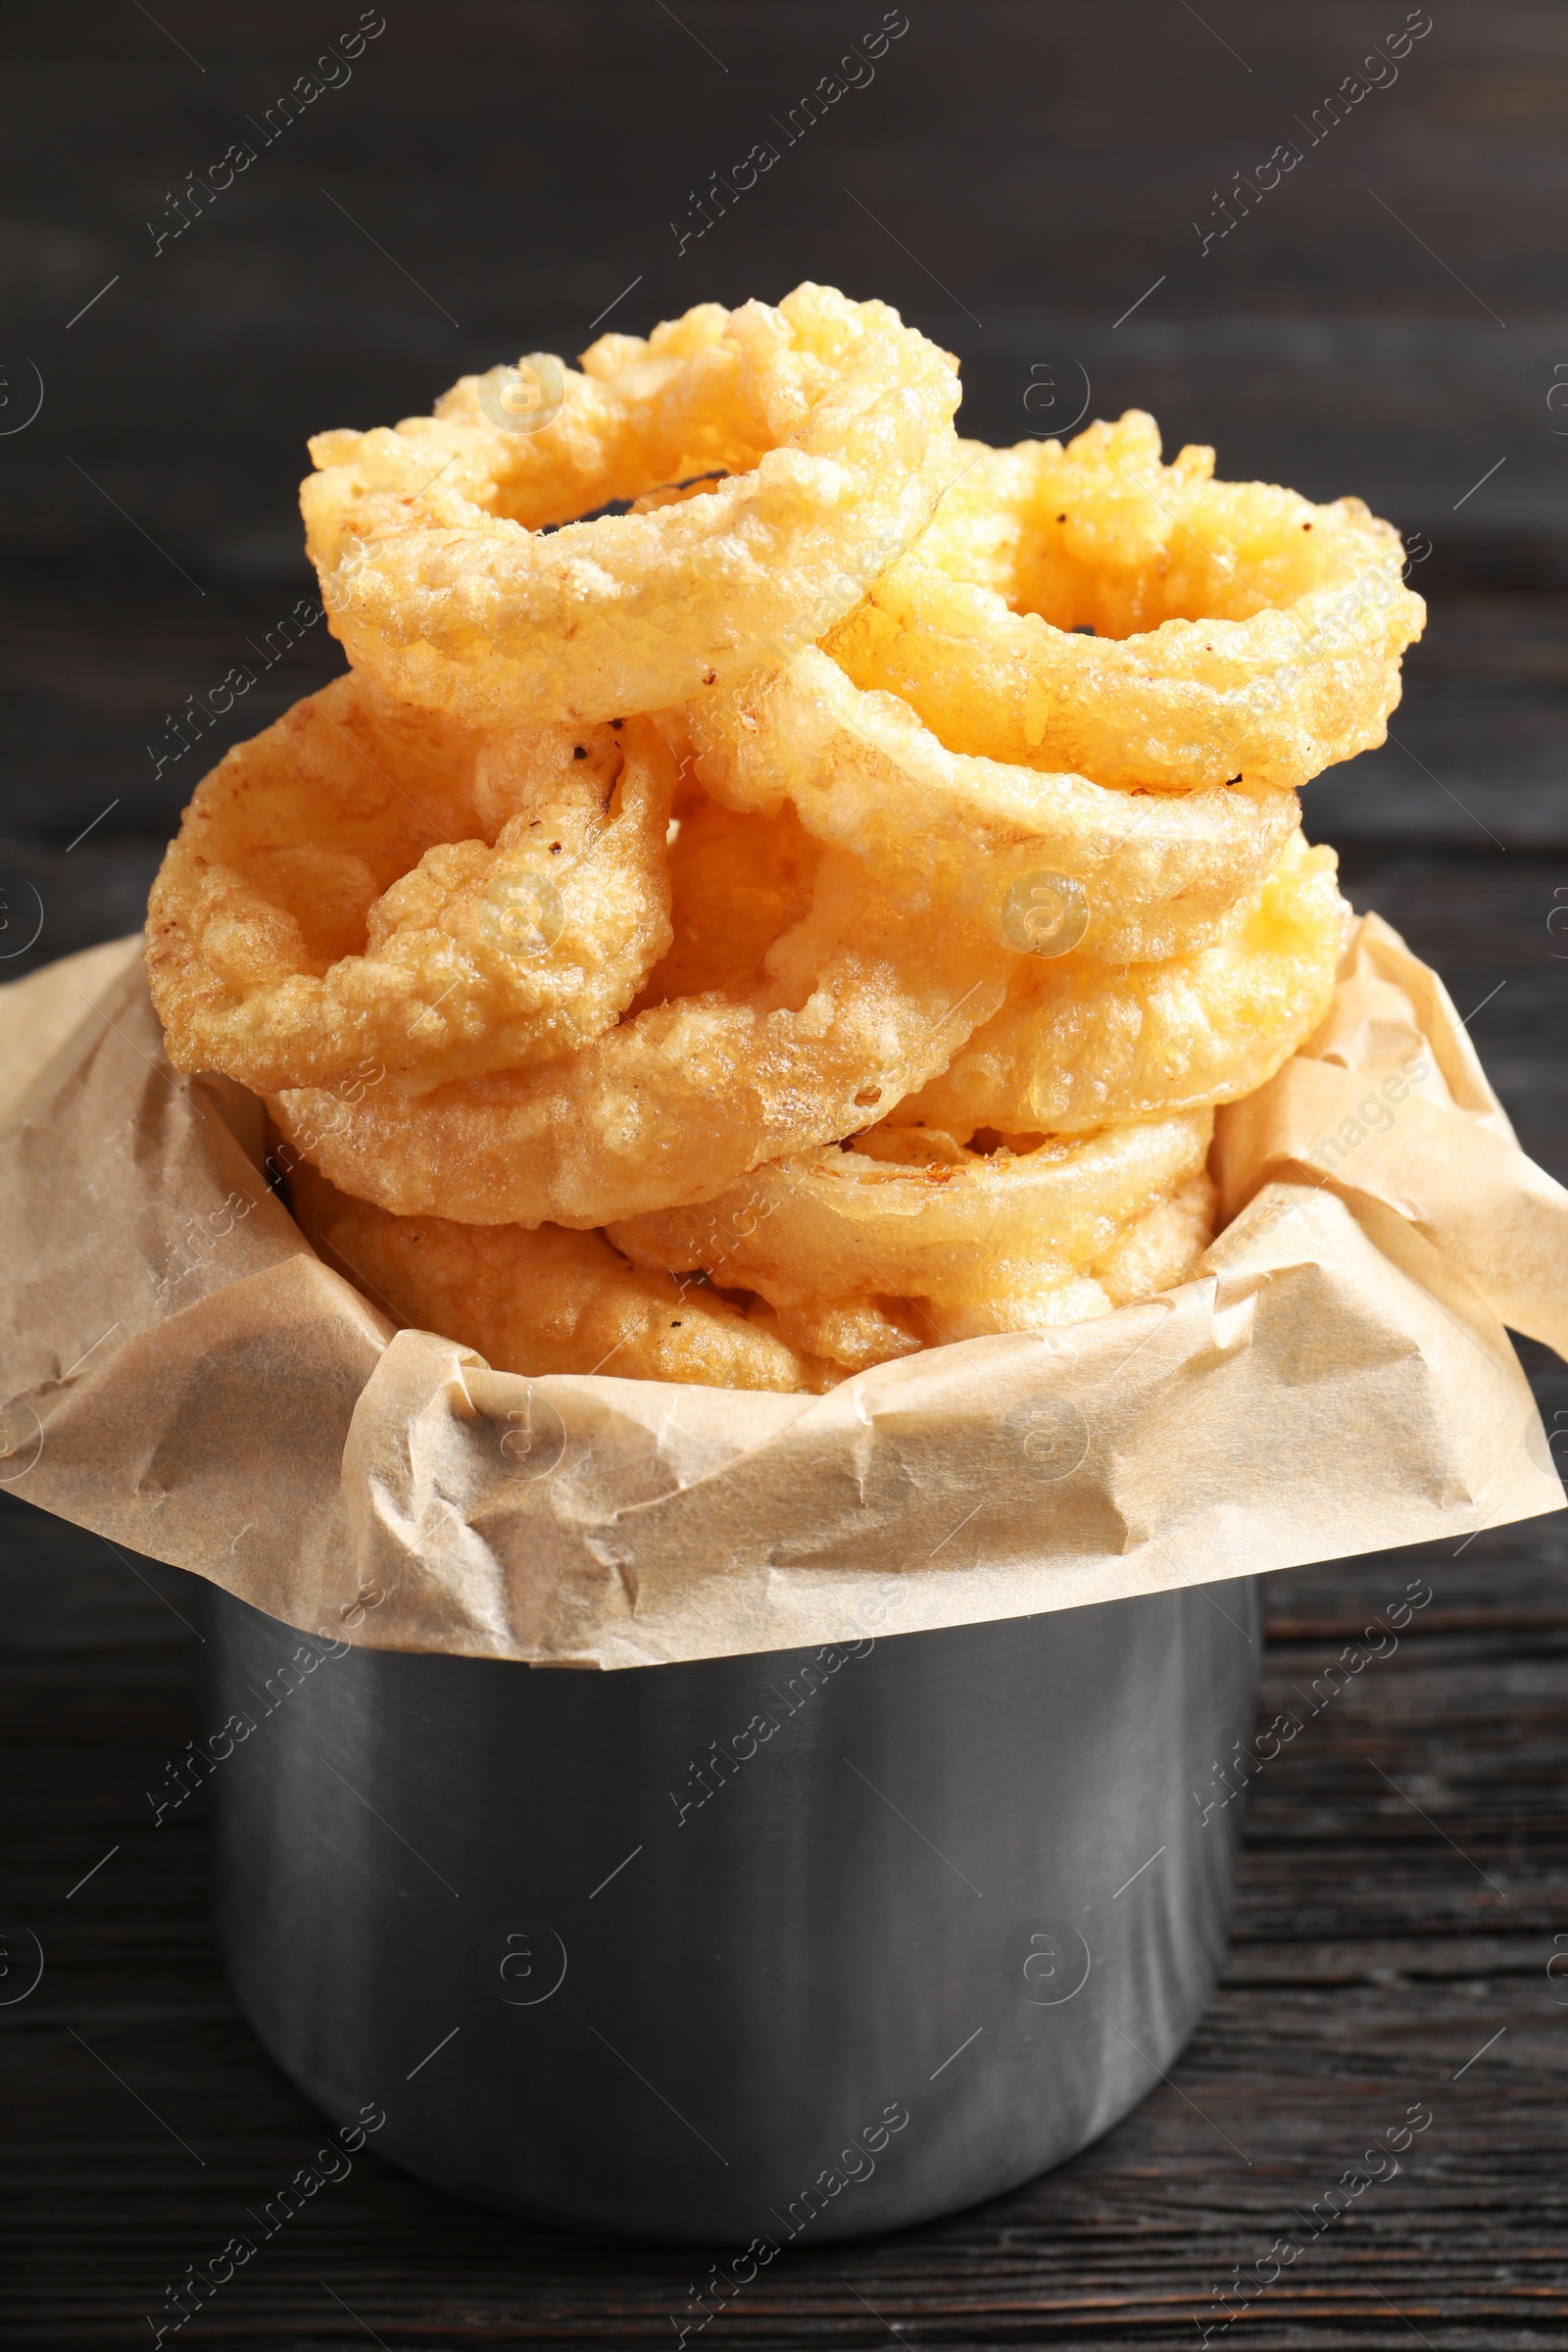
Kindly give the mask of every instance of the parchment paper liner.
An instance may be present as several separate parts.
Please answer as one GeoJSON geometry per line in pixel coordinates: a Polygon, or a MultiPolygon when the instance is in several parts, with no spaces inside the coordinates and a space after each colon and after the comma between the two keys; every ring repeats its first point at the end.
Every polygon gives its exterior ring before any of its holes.
{"type": "Polygon", "coordinates": [[[288,1623],[370,1644],[609,1668],[826,1642],[1038,1612],[1478,1530],[1562,1506],[1548,1445],[1501,1321],[1568,1351],[1568,1194],[1523,1155],[1440,982],[1375,915],[1355,926],[1328,1022],[1270,1085],[1220,1117],[1214,1159],[1231,1222],[1187,1286],[1064,1331],[973,1340],[878,1368],[818,1398],[738,1393],[593,1376],[529,1379],[491,1372],[470,1349],[393,1326],[314,1254],[264,1181],[261,1107],[234,1086],[174,1074],[163,1055],[134,939],[88,952],[0,990],[0,1222],[4,1223],[2,1479],[16,1492],[123,1545],[195,1571],[288,1623]]]}

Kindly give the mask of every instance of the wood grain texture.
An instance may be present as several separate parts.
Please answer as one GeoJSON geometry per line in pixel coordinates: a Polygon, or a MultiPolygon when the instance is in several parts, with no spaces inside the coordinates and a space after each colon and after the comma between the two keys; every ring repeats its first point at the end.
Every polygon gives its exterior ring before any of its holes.
{"type": "Polygon", "coordinates": [[[1142,398],[1177,435],[1218,440],[1233,467],[1331,495],[1350,483],[1404,522],[1448,527],[1459,497],[1502,454],[1509,463],[1452,527],[1563,524],[1568,495],[1546,397],[1568,344],[1563,292],[1568,22],[1550,0],[1446,0],[1389,83],[1314,133],[1314,111],[1406,17],[1403,0],[1328,0],[1311,10],[1146,0],[917,0],[869,80],[792,133],[791,112],[882,19],[880,0],[797,0],[767,8],[601,0],[580,7],[472,0],[399,12],[333,89],[269,141],[266,112],[359,11],[278,0],[265,11],[80,0],[67,33],[45,14],[8,28],[13,236],[0,249],[5,312],[48,385],[42,417],[4,451],[10,485],[0,549],[140,550],[130,516],[205,586],[280,567],[298,545],[291,505],[309,431],[422,410],[459,368],[534,347],[577,351],[599,321],[637,328],[697,299],[776,295],[807,274],[885,296],[964,356],[970,429],[1006,439],[1053,420],[1022,409],[1034,363],[1087,364],[1099,408],[1142,398]],[[1290,139],[1303,160],[1205,253],[1195,225],[1219,221],[1213,199],[1290,139]],[[697,234],[692,199],[765,138],[780,160],[697,234]],[[242,137],[258,152],[230,188],[191,199],[181,234],[169,201],[242,137]]]}
{"type": "MultiPolygon", "coordinates": [[[[539,345],[576,351],[593,331],[818,276],[885,296],[964,357],[966,428],[1000,440],[1069,424],[1082,371],[1092,414],[1149,405],[1169,437],[1216,441],[1223,471],[1291,480],[1315,497],[1352,488],[1433,547],[1411,575],[1433,606],[1390,744],[1310,788],[1308,830],[1340,844],[1347,885],[1443,969],[1530,1151],[1568,1177],[1568,459],[1564,249],[1568,17],[1546,0],[1435,0],[1433,33],[1206,257],[1192,225],[1404,17],[1403,1],[1331,0],[1313,10],[1154,0],[908,0],[909,31],[748,197],[681,254],[671,222],[883,15],[840,0],[747,8],[632,0],[398,9],[356,66],[158,255],[146,224],[357,16],[285,0],[263,11],[88,0],[10,24],[0,276],[0,977],[136,925],[156,858],[204,764],[339,666],[322,628],[269,665],[256,650],[310,586],[293,502],[308,431],[420,410],[460,369],[539,345]],[[243,662],[256,685],[184,758],[157,766],[166,721],[243,662]]],[[[1251,1792],[1236,1925],[1221,1989],[1167,2085],[1072,2165],[984,2208],[876,2243],[785,2255],[705,2335],[714,2346],[1107,2346],[1387,2347],[1496,2352],[1568,2342],[1568,1986],[1546,1971],[1568,1944],[1568,1521],[1557,1517],[1449,1547],[1300,1569],[1271,1581],[1264,1721],[1415,1577],[1434,1591],[1392,1656],[1308,1719],[1251,1792]],[[1396,2177],[1371,2187],[1227,2328],[1218,2299],[1414,2100],[1434,2114],[1396,2177]]],[[[33,1511],[0,1492],[0,1918],[32,1926],[47,1953],[37,1992],[0,2011],[0,2338],[9,2347],[112,2347],[152,2340],[146,2315],[319,2144],[318,2119],[260,2051],[228,1994],[208,1918],[201,1799],[152,1831],[145,1793],[199,1725],[187,1582],[33,1511]]],[[[366,2154],[180,2334],[208,2347],[626,2346],[673,2341],[692,2258],[536,2230],[439,2196],[366,2154]]],[[[1525,1348],[1548,1421],[1568,1428],[1568,1368],[1525,1348]]]]}
{"type": "MultiPolygon", "coordinates": [[[[1472,1543],[1296,1571],[1274,1579],[1260,1720],[1291,1710],[1304,1727],[1253,1785],[1233,1943],[1219,1992],[1168,2083],[1084,2156],[1005,2199],[883,2241],[783,2256],[710,2329],[712,2341],[776,2346],[913,2345],[1166,2344],[1221,2317],[1212,2293],[1291,2232],[1305,2252],[1236,2327],[1256,2346],[1396,2344],[1414,2328],[1443,2347],[1559,2343],[1568,2314],[1564,1987],[1546,1975],[1565,1934],[1563,1754],[1568,1724],[1568,1609],[1562,1522],[1546,1520],[1472,1543]],[[1400,2170],[1310,2237],[1312,2206],[1414,2102],[1434,2118],[1400,2170]],[[1397,1648],[1329,1703],[1323,1670],[1365,1624],[1412,1586],[1431,1591],[1397,1648]]],[[[269,2063],[233,2009],[206,1917],[204,1831],[197,1804],[154,1833],[144,1792],[198,1726],[187,1581],[9,1501],[4,1510],[4,1915],[34,1927],[48,1959],[32,1998],[0,2016],[4,2341],[20,2346],[125,2344],[189,2263],[213,2253],[317,2146],[320,2123],[269,2063]]],[[[366,2156],[186,2327],[184,2340],[221,2345],[419,2344],[627,2344],[663,2341],[705,2266],[687,2254],[593,2243],[466,2208],[366,2156]]],[[[1544,1372],[1547,1400],[1568,1400],[1568,1376],[1544,1372]]]]}

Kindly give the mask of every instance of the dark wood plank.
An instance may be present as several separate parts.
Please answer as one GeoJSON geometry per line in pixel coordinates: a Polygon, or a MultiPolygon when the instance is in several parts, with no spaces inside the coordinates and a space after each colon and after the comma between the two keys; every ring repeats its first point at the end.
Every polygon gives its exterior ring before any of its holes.
{"type": "MultiPolygon", "coordinates": [[[[1411,574],[1433,607],[1391,744],[1310,788],[1308,829],[1341,845],[1346,883],[1443,969],[1529,1149],[1568,1177],[1568,937],[1546,926],[1568,883],[1568,796],[1562,791],[1568,501],[1559,401],[1568,20],[1544,0],[1446,0],[1392,88],[1370,95],[1234,233],[1200,256],[1193,226],[1405,13],[1353,0],[1295,12],[1151,0],[923,0],[868,88],[850,94],[684,256],[668,224],[882,15],[813,0],[753,11],[633,0],[396,13],[354,70],[156,259],[145,222],[319,53],[331,24],[300,0],[253,13],[87,1],[9,24],[3,431],[43,375],[39,417],[0,441],[0,976],[135,925],[154,863],[202,764],[338,666],[321,627],[273,665],[253,657],[310,585],[293,500],[310,430],[421,410],[459,370],[530,346],[580,349],[598,313],[634,329],[698,298],[776,294],[807,273],[885,296],[964,356],[966,428],[999,440],[1139,403],[1179,439],[1213,440],[1225,470],[1359,493],[1433,546],[1411,574]],[[167,716],[245,662],[257,684],[185,759],[157,766],[167,716]],[[1022,410],[1047,368],[1062,408],[1022,410]]],[[[1563,1987],[1545,1973],[1567,1931],[1568,1589],[1562,1517],[1453,1547],[1299,1569],[1271,1582],[1265,1721],[1413,1576],[1433,1586],[1398,1651],[1306,1722],[1251,1793],[1235,1933],[1221,1989],[1170,2083],[1075,2163],[993,2205],[880,2243],[782,2257],[709,2338],[765,2347],[1092,2343],[1133,2352],[1200,2338],[1236,2265],[1252,2265],[1412,2098],[1435,2114],[1398,2176],[1369,2190],[1235,2326],[1250,2346],[1537,2347],[1568,2336],[1563,1987]]],[[[318,2119],[258,2049],[231,2002],[209,1925],[200,1800],[152,1833],[144,1791],[199,1726],[187,1580],[0,1497],[0,1915],[34,1925],[48,1953],[43,1984],[0,2019],[0,2333],[9,2346],[113,2347],[139,2339],[175,2281],[318,2145],[318,2119]]],[[[368,2155],[182,2334],[210,2346],[627,2345],[666,2341],[703,2263],[534,2230],[441,2198],[368,2155]]],[[[1568,1413],[1568,1369],[1525,1348],[1545,1411],[1568,1413]]]]}
{"type": "MultiPolygon", "coordinates": [[[[1035,364],[1088,368],[1096,409],[1152,405],[1174,436],[1217,440],[1233,471],[1295,479],[1316,496],[1354,487],[1400,521],[1444,536],[1495,526],[1563,531],[1568,489],[1546,403],[1561,343],[1561,131],[1568,115],[1568,27],[1549,0],[1449,0],[1383,87],[1314,133],[1314,113],[1406,12],[1361,0],[1294,11],[1123,0],[1109,13],[1055,0],[924,0],[861,86],[791,138],[789,114],[885,12],[825,0],[748,10],[605,0],[577,9],[473,0],[393,16],[339,87],[267,141],[267,111],[321,51],[331,22],[300,0],[250,13],[82,0],[68,41],[47,16],[10,25],[8,150],[17,230],[0,254],[7,316],[47,384],[38,421],[6,444],[0,555],[133,553],[159,567],[129,516],[203,587],[287,570],[298,545],[292,503],[310,431],[421,410],[461,368],[536,347],[577,351],[612,303],[612,325],[638,328],[698,299],[776,295],[807,274],[886,296],[964,356],[969,429],[1009,440],[1042,420],[1021,406],[1035,364]],[[1195,225],[1220,220],[1214,197],[1290,139],[1303,161],[1205,253],[1195,225]],[[682,248],[692,198],[766,138],[778,164],[682,248]],[[243,137],[257,160],[158,251],[171,198],[243,137]],[[1456,503],[1503,456],[1494,483],[1456,503]]],[[[20,415],[32,380],[18,357],[8,398],[20,415]]]]}

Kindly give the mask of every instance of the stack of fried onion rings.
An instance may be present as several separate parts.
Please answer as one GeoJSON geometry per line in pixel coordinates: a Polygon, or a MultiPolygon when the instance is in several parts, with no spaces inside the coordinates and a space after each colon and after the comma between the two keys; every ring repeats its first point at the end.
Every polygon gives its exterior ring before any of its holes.
{"type": "Polygon", "coordinates": [[[345,1116],[329,1088],[283,1089],[270,1103],[281,1134],[341,1189],[402,1213],[444,1213],[467,1222],[601,1226],[620,1215],[710,1197],[760,1162],[856,1131],[943,1069],[973,1029],[1003,1007],[1013,959],[960,920],[932,926],[890,898],[857,860],[829,849],[818,862],[806,913],[767,949],[757,976],[731,990],[710,990],[652,1005],[569,1054],[444,1086],[416,1099],[380,1088],[345,1116]]]}
{"type": "Polygon", "coordinates": [[[1380,739],[1423,608],[1402,585],[1399,543],[1352,500],[1318,508],[1270,485],[1215,483],[1207,450],[1161,465],[1157,432],[1139,413],[1058,444],[997,452],[955,440],[953,364],[886,310],[807,285],[775,309],[704,307],[639,340],[606,336],[573,371],[541,358],[462,382],[425,421],[318,439],[303,501],[325,598],[354,667],[225,760],[200,787],[152,894],[147,963],[172,1059],[224,1072],[267,1097],[297,1215],[322,1254],[390,1315],[474,1347],[499,1368],[812,1392],[923,1348],[1091,1318],[1192,1278],[1213,1234],[1212,1109],[1262,1085],[1326,1013],[1346,921],[1330,850],[1306,848],[1296,792],[1323,765],[1380,739]],[[540,397],[517,426],[510,393],[524,375],[540,397]]]}

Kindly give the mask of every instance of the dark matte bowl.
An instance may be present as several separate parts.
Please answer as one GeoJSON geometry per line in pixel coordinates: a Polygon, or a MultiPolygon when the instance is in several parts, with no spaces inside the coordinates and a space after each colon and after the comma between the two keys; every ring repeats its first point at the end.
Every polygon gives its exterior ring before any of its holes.
{"type": "Polygon", "coordinates": [[[374,2101],[388,2119],[370,2144],[416,2175],[484,2203],[558,2222],[729,2247],[861,2234],[948,2213],[1059,2164],[1153,2088],[1189,2035],[1213,1984],[1227,1934],[1240,1805],[1214,1806],[1215,1762],[1249,1735],[1257,1649],[1254,1587],[1233,1582],[1033,1617],[858,1643],[600,1674],[437,1655],[334,1649],[205,1587],[212,1726],[239,1717],[212,1773],[222,1928],[238,1997],[278,2064],[340,2123],[374,2101]]]}

